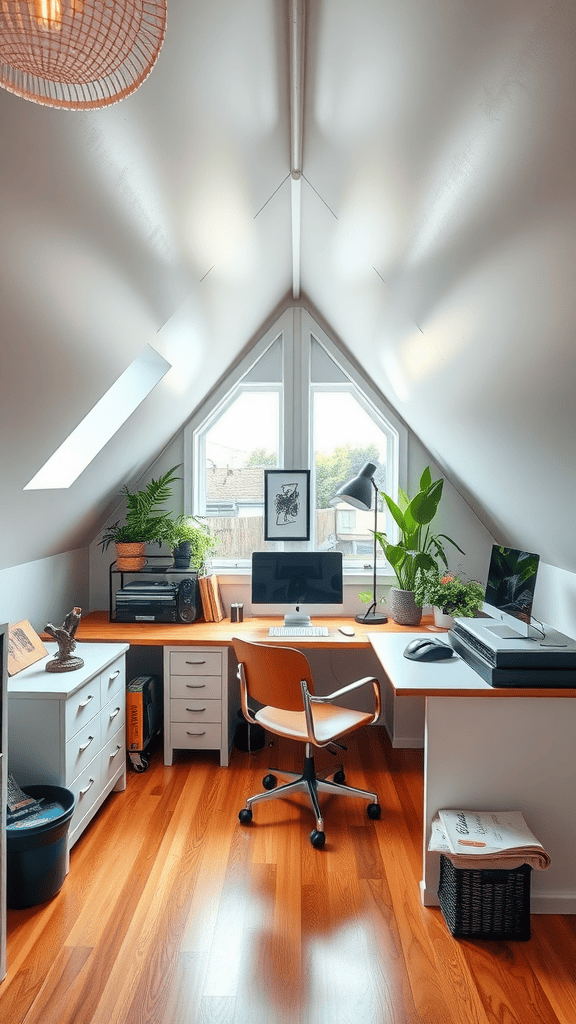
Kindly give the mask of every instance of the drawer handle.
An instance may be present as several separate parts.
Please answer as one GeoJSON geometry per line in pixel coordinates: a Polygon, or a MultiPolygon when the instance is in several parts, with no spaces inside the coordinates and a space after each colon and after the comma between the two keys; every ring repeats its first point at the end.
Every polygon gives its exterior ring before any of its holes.
{"type": "Polygon", "coordinates": [[[110,760],[114,759],[122,748],[118,745],[115,751],[114,752],[110,754],[109,758],[110,760]]]}
{"type": "Polygon", "coordinates": [[[186,687],[189,688],[197,689],[201,688],[205,688],[206,684],[186,684],[186,687]]]}
{"type": "Polygon", "coordinates": [[[89,695],[86,700],[78,705],[79,709],[86,707],[94,697],[94,695],[89,695]]]}
{"type": "Polygon", "coordinates": [[[194,713],[199,713],[207,711],[206,707],[198,708],[188,708],[187,706],[186,710],[189,712],[194,713]]]}
{"type": "Polygon", "coordinates": [[[87,741],[87,742],[79,747],[79,752],[81,753],[85,751],[89,746],[94,739],[94,737],[90,735],[87,741]]]}
{"type": "Polygon", "coordinates": [[[192,737],[198,737],[206,735],[206,731],[198,732],[194,732],[187,731],[187,735],[191,736],[192,737]]]}
{"type": "Polygon", "coordinates": [[[121,708],[117,707],[110,715],[110,721],[112,721],[120,712],[121,708]]]}
{"type": "Polygon", "coordinates": [[[120,674],[120,668],[113,673],[109,676],[109,684],[113,682],[120,674]]]}
{"type": "Polygon", "coordinates": [[[186,661],[185,664],[190,665],[202,665],[206,664],[206,660],[204,658],[203,660],[193,661],[186,661]]]}
{"type": "Polygon", "coordinates": [[[79,796],[80,798],[84,796],[90,789],[94,783],[94,779],[90,777],[88,786],[84,789],[79,791],[79,796]]]}

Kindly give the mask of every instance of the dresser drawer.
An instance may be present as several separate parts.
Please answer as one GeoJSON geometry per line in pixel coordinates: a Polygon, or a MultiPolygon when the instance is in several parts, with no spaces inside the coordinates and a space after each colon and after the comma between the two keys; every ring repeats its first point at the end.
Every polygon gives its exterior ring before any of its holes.
{"type": "Polygon", "coordinates": [[[94,759],[68,787],[74,794],[76,798],[76,807],[70,825],[70,833],[76,826],[88,812],[99,796],[102,790],[101,777],[101,751],[99,751],[94,759]]]}
{"type": "Polygon", "coordinates": [[[126,716],[126,711],[125,690],[122,690],[106,704],[101,713],[101,719],[102,727],[101,740],[103,745],[120,729],[124,729],[126,716]]]}
{"type": "Polygon", "coordinates": [[[65,709],[65,722],[66,738],[72,737],[94,716],[99,712],[101,707],[100,690],[100,678],[99,676],[89,682],[66,700],[65,709]]]}
{"type": "Polygon", "coordinates": [[[174,749],[219,749],[221,744],[221,724],[199,723],[172,723],[171,728],[171,744],[174,749]]]}
{"type": "Polygon", "coordinates": [[[101,756],[102,760],[102,788],[104,788],[117,772],[119,768],[123,767],[126,756],[125,736],[123,727],[110,738],[103,748],[101,756]]]}
{"type": "Polygon", "coordinates": [[[65,756],[65,786],[68,787],[92,760],[102,747],[101,732],[101,722],[98,714],[93,719],[77,732],[75,736],[66,743],[65,756]]]}
{"type": "Polygon", "coordinates": [[[221,676],[222,670],[222,656],[220,651],[172,651],[170,657],[170,675],[194,675],[207,676],[214,675],[221,676]]]}
{"type": "Polygon", "coordinates": [[[221,720],[221,700],[171,699],[171,721],[175,723],[196,722],[202,722],[219,723],[221,720]]]}
{"type": "Polygon", "coordinates": [[[101,697],[101,706],[103,707],[113,696],[119,692],[124,692],[126,683],[125,674],[125,660],[124,656],[111,664],[107,669],[103,671],[100,677],[101,697]]]}
{"type": "Polygon", "coordinates": [[[181,698],[194,697],[200,699],[208,698],[211,699],[220,699],[221,695],[221,680],[220,676],[197,676],[192,678],[184,676],[172,676],[170,692],[172,698],[181,698]]]}

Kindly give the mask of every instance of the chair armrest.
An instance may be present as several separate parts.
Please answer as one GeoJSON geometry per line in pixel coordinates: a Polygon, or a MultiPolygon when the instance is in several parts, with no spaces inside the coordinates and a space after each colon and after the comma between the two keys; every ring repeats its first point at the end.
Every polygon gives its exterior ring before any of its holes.
{"type": "Polygon", "coordinates": [[[374,724],[381,715],[381,694],[379,681],[374,677],[364,677],[353,682],[328,695],[322,696],[311,695],[304,680],[300,681],[303,694],[305,715],[307,726],[309,741],[318,745],[315,735],[311,704],[316,703],[333,703],[334,699],[354,691],[365,685],[371,684],[374,697],[374,709],[372,721],[368,724],[374,724]]]}
{"type": "Polygon", "coordinates": [[[355,681],[325,696],[310,695],[310,699],[312,703],[327,703],[332,702],[336,699],[365,685],[370,683],[374,686],[375,683],[379,690],[379,681],[374,677],[365,677],[355,681]]]}

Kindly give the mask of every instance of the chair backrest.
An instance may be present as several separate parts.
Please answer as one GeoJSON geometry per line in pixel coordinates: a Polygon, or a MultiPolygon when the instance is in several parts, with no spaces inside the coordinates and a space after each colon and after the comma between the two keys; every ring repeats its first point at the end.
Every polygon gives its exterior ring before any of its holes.
{"type": "Polygon", "coordinates": [[[237,660],[243,665],[249,695],[260,704],[282,709],[288,711],[304,711],[304,706],[300,681],[306,680],[309,692],[314,694],[312,674],[308,660],[300,651],[287,647],[260,644],[233,638],[233,645],[237,660]]]}

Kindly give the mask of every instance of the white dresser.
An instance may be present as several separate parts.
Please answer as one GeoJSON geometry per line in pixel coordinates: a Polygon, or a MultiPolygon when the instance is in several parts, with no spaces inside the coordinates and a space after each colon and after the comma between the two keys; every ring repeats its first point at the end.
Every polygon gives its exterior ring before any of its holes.
{"type": "Polygon", "coordinates": [[[173,751],[177,749],[214,749],[220,751],[220,765],[227,766],[229,762],[229,753],[233,735],[234,720],[239,706],[238,689],[232,664],[233,660],[227,647],[165,646],[164,651],[164,763],[169,766],[173,761],[173,751]]]}
{"type": "Polygon", "coordinates": [[[38,784],[58,785],[73,791],[78,801],[70,824],[68,849],[72,846],[112,790],[126,789],[125,694],[126,675],[125,662],[129,644],[111,643],[77,644],[74,654],[84,660],[84,667],[68,672],[53,673],[45,671],[45,664],[59,650],[56,644],[46,643],[49,656],[11,677],[8,682],[8,734],[9,768],[19,785],[38,784]]]}

